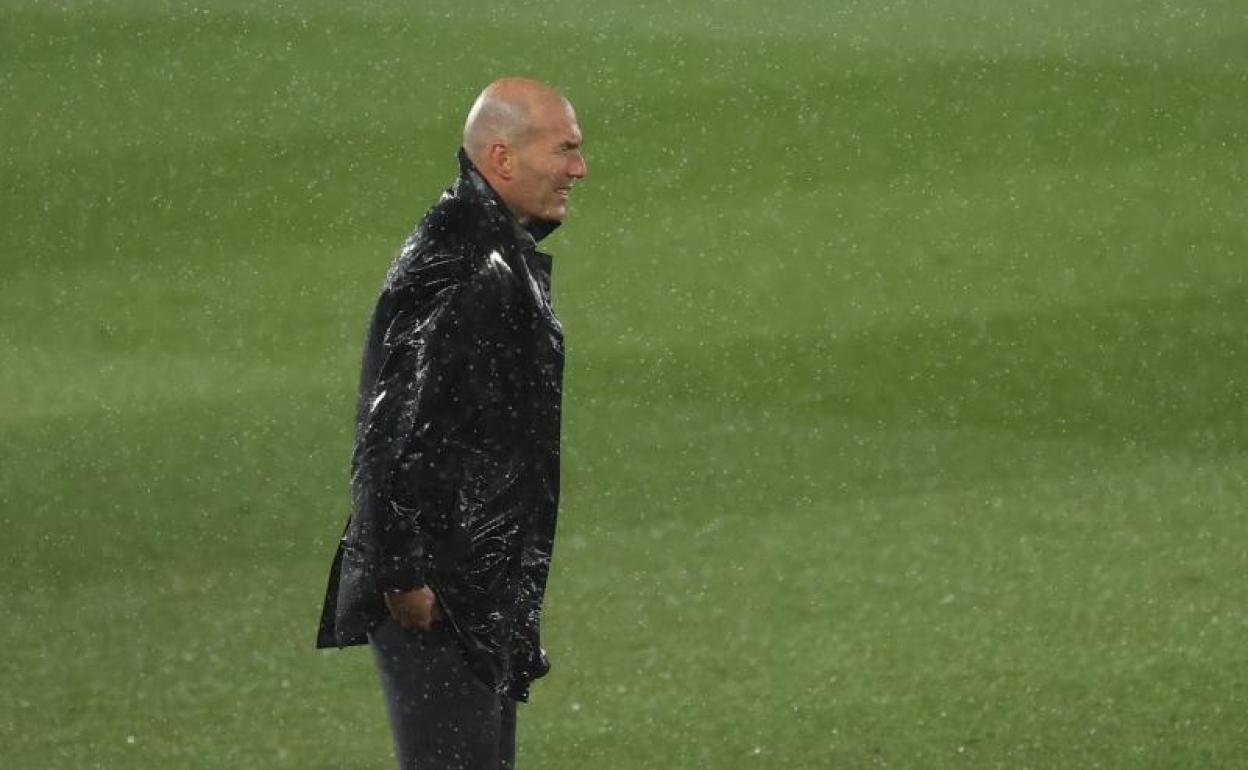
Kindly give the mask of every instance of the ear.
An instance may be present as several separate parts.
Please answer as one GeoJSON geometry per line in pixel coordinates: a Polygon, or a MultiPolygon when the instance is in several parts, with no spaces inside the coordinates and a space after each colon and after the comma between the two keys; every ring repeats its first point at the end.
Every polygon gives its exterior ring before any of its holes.
{"type": "Polygon", "coordinates": [[[508,146],[504,142],[496,141],[489,145],[486,156],[487,162],[496,177],[510,181],[514,172],[513,166],[514,158],[508,146]]]}

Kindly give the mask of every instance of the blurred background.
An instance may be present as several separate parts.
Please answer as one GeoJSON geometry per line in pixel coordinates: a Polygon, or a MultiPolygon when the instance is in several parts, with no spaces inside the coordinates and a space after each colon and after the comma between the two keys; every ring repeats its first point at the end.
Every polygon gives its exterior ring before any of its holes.
{"type": "Polygon", "coordinates": [[[556,256],[555,300],[567,334],[564,493],[544,638],[555,667],[520,715],[521,768],[1237,768],[1248,754],[1248,443],[1248,215],[1248,13],[1241,1],[849,2],[636,2],[272,2],[0,2],[0,522],[3,526],[0,751],[11,768],[390,768],[389,735],[368,651],[315,651],[312,644],[329,562],[345,516],[354,395],[365,320],[397,246],[454,175],[458,135],[471,100],[495,76],[526,73],[560,85],[579,111],[590,170],[564,227],[544,244],[556,256]]]}

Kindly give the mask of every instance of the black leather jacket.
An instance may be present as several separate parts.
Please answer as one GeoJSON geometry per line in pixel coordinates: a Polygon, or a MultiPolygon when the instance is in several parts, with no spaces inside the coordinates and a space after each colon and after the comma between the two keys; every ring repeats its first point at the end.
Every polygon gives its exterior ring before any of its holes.
{"type": "Polygon", "coordinates": [[[318,638],[318,647],[360,645],[385,614],[383,592],[429,585],[436,595],[445,617],[461,642],[470,669],[487,685],[518,700],[526,700],[529,683],[550,669],[539,639],[540,615],[552,551],[559,489],[559,444],[563,357],[563,334],[550,302],[551,257],[535,247],[558,223],[546,222],[523,229],[460,149],[460,175],[406,241],[385,279],[369,326],[362,366],[351,473],[353,512],[334,558],[318,638]]]}

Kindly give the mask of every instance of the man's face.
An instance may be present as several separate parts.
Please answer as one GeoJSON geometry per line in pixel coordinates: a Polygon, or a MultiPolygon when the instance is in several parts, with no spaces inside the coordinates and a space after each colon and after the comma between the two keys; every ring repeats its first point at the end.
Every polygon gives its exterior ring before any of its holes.
{"type": "Polygon", "coordinates": [[[565,217],[569,193],[575,181],[584,177],[588,170],[581,150],[582,136],[571,106],[560,100],[543,106],[533,113],[533,130],[525,140],[513,149],[515,161],[508,203],[523,223],[533,219],[560,221],[565,217]]]}

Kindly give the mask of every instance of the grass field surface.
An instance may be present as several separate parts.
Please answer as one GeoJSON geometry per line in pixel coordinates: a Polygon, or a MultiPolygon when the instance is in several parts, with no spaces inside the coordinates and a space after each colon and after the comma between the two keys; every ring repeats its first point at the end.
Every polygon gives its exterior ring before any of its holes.
{"type": "Polygon", "coordinates": [[[524,72],[558,83],[578,107],[591,172],[554,237],[556,304],[568,335],[563,506],[544,635],[555,667],[520,713],[520,768],[1009,768],[1248,768],[1248,206],[1248,16],[1241,2],[1012,2],[592,3],[206,3],[0,2],[0,521],[4,533],[0,765],[7,768],[386,768],[392,763],[380,696],[367,652],[311,649],[328,563],[344,517],[354,389],[365,321],[386,266],[408,230],[453,177],[457,135],[470,100],[494,76],[524,72]]]}

